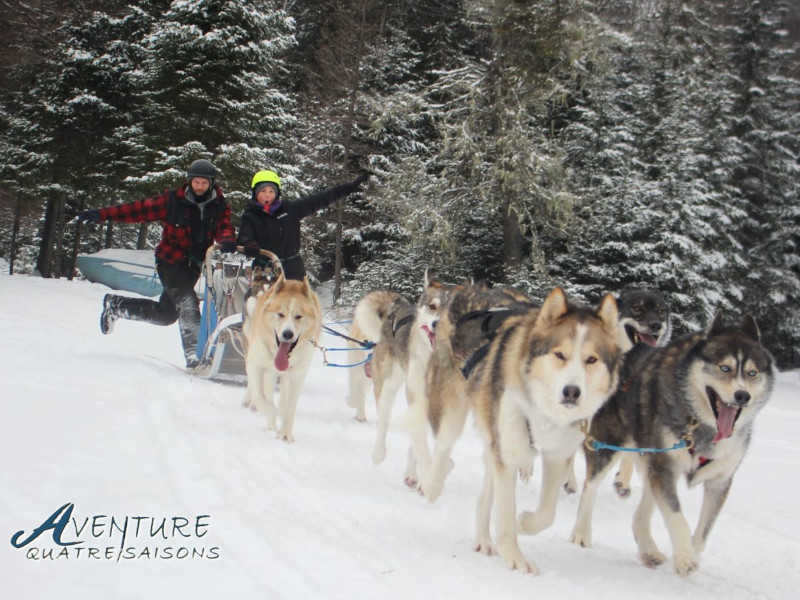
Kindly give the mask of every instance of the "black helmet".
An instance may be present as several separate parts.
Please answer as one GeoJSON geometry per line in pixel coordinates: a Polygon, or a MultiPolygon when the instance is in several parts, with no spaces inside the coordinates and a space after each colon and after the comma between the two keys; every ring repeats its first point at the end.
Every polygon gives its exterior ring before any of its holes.
{"type": "Polygon", "coordinates": [[[187,179],[190,180],[195,177],[202,177],[207,179],[213,184],[218,172],[215,166],[209,161],[205,159],[199,159],[192,162],[187,171],[187,179]]]}

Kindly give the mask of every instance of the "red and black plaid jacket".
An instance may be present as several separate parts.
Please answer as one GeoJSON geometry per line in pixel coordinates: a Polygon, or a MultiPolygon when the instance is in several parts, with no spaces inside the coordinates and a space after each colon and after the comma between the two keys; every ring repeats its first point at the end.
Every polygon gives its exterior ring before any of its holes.
{"type": "MultiPolygon", "coordinates": [[[[203,256],[192,256],[193,241],[192,236],[192,221],[199,222],[199,207],[185,198],[185,185],[171,192],[167,190],[159,196],[99,209],[101,220],[110,220],[129,223],[161,221],[163,228],[162,238],[155,251],[157,259],[173,264],[183,262],[189,257],[202,262],[203,256]]],[[[214,224],[207,232],[201,248],[203,253],[214,241],[223,242],[235,240],[235,235],[230,218],[230,208],[224,198],[221,188],[215,185],[216,198],[205,206],[203,211],[205,224],[214,224]]]]}

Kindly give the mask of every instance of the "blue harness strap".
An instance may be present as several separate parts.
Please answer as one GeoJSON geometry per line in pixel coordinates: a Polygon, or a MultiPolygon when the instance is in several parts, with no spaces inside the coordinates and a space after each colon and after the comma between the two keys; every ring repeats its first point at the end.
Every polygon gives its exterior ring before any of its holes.
{"type": "Polygon", "coordinates": [[[327,358],[327,352],[357,351],[372,350],[376,345],[375,343],[367,340],[358,340],[335,330],[323,324],[322,328],[325,332],[345,339],[359,345],[359,348],[329,348],[317,345],[318,349],[322,350],[323,356],[323,364],[326,366],[341,368],[350,368],[360,366],[370,362],[373,356],[371,351],[364,360],[354,363],[345,364],[329,362],[327,358]]]}
{"type": "Polygon", "coordinates": [[[672,446],[667,448],[633,448],[616,446],[595,440],[588,440],[589,444],[593,450],[609,450],[640,453],[662,453],[681,449],[689,446],[689,442],[685,439],[681,439],[672,446]]]}

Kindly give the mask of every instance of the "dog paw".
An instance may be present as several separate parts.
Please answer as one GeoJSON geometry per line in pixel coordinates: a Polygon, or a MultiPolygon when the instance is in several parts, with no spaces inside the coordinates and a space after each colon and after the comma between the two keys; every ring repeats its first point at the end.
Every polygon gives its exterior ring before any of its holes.
{"type": "Polygon", "coordinates": [[[666,558],[664,554],[658,551],[649,551],[640,553],[640,558],[645,567],[651,568],[655,568],[659,566],[665,562],[666,558]]]}
{"type": "Polygon", "coordinates": [[[386,449],[385,445],[381,444],[376,444],[373,449],[372,456],[372,460],[375,465],[382,463],[385,459],[386,455],[386,449]]]}
{"type": "Polygon", "coordinates": [[[568,494],[572,494],[576,493],[577,489],[576,483],[572,481],[568,481],[564,483],[563,487],[564,491],[568,494]]]}
{"type": "Polygon", "coordinates": [[[520,481],[525,484],[528,484],[533,474],[533,463],[532,465],[522,468],[518,468],[518,473],[520,481]]]}
{"type": "Polygon", "coordinates": [[[425,477],[419,487],[421,494],[425,496],[431,503],[435,502],[441,494],[443,490],[443,480],[437,480],[425,477]]]}
{"type": "Polygon", "coordinates": [[[699,563],[696,556],[693,552],[677,554],[674,557],[674,567],[677,574],[681,576],[687,576],[698,569],[699,563]]]}
{"type": "Polygon", "coordinates": [[[357,414],[354,416],[354,420],[360,423],[366,423],[367,421],[366,415],[361,414],[357,414]]]}
{"type": "Polygon", "coordinates": [[[580,531],[576,528],[571,535],[569,541],[583,548],[590,548],[592,544],[591,532],[585,531],[580,531]]]}
{"type": "Polygon", "coordinates": [[[524,573],[538,575],[539,573],[538,567],[532,562],[528,562],[516,544],[509,544],[505,547],[497,545],[497,550],[511,570],[518,570],[524,573]]]}
{"type": "Polygon", "coordinates": [[[629,497],[631,493],[631,489],[625,485],[622,481],[614,481],[614,488],[617,494],[621,498],[625,498],[629,497]]]}
{"type": "Polygon", "coordinates": [[[291,433],[281,431],[276,434],[276,437],[280,440],[290,444],[295,442],[295,439],[291,433]]]}
{"type": "Polygon", "coordinates": [[[419,482],[415,475],[406,475],[404,478],[405,485],[414,490],[418,489],[419,482]]]}
{"type": "Polygon", "coordinates": [[[530,534],[535,534],[550,526],[553,520],[544,515],[538,511],[534,512],[524,511],[520,515],[518,521],[518,525],[521,533],[530,534]]]}
{"type": "Polygon", "coordinates": [[[486,538],[477,540],[474,546],[474,550],[487,556],[492,556],[497,554],[497,550],[492,543],[490,538],[486,538]]]}

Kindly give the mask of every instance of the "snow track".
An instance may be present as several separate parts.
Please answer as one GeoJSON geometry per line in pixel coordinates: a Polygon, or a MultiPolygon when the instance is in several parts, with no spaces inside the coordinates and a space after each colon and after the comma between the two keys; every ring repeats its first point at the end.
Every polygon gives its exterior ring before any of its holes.
{"type": "MultiPolygon", "coordinates": [[[[110,336],[101,335],[97,324],[104,286],[89,283],[0,276],[0,366],[3,384],[0,481],[0,574],[6,597],[155,598],[378,598],[441,597],[472,598],[574,597],[621,600],[694,596],[736,599],[795,597],[800,583],[800,523],[796,507],[800,458],[800,376],[784,373],[773,400],[758,419],[752,452],[746,458],[695,575],[681,580],[667,564],[653,571],[639,565],[630,528],[640,486],[635,476],[633,498],[618,500],[609,481],[600,490],[595,511],[593,548],[584,550],[568,543],[579,497],[562,496],[554,526],[535,537],[520,537],[522,550],[538,564],[543,574],[536,578],[509,571],[501,560],[472,552],[475,504],[481,481],[480,444],[471,426],[456,448],[454,469],[438,502],[432,505],[402,484],[408,440],[397,429],[389,433],[387,461],[375,468],[369,458],[375,434],[374,402],[368,405],[369,423],[358,423],[345,403],[347,370],[324,367],[318,355],[298,407],[295,444],[287,445],[266,430],[265,418],[241,407],[244,389],[189,376],[159,361],[182,363],[177,325],[163,328],[120,320],[110,336]],[[217,547],[219,558],[101,560],[87,557],[34,561],[8,542],[15,531],[29,532],[69,501],[78,520],[94,516],[209,517],[205,536],[127,540],[138,547],[159,545],[217,547]]],[[[519,507],[535,508],[539,491],[537,463],[532,483],[519,487],[519,507]]],[[[684,508],[693,524],[699,511],[700,494],[683,488],[684,508]]],[[[120,546],[116,533],[88,538],[88,545],[120,546]]],[[[667,534],[657,517],[653,532],[663,551],[670,552],[667,534]]],[[[49,532],[30,546],[55,546],[49,532]]],[[[395,421],[400,421],[404,401],[398,398],[395,421]]],[[[72,524],[64,538],[76,538],[72,524]]]]}

